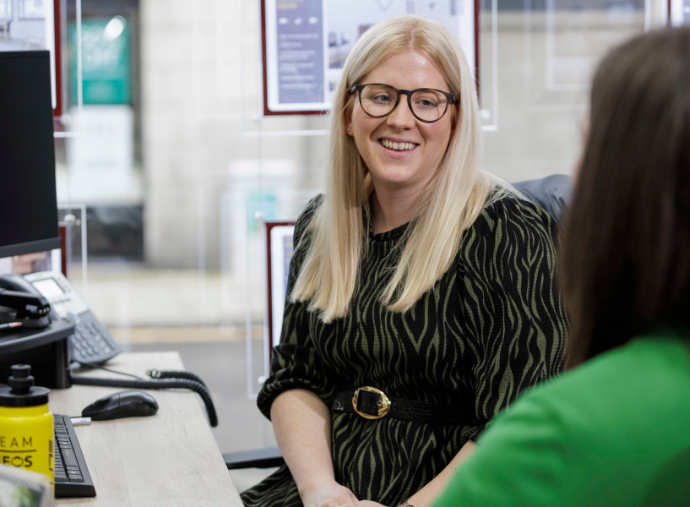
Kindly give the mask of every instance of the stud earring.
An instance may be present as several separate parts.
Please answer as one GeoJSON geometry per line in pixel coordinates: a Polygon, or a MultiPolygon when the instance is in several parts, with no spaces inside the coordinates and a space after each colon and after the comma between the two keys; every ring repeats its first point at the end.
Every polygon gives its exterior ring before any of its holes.
{"type": "Polygon", "coordinates": [[[349,128],[346,130],[350,133],[353,131],[351,130],[353,129],[349,128]]]}

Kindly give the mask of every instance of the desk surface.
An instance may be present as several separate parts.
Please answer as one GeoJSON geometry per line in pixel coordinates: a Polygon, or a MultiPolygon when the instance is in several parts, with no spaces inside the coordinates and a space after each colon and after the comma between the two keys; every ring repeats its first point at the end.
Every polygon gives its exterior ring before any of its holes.
{"type": "MultiPolygon", "coordinates": [[[[96,498],[62,499],[57,501],[58,506],[83,504],[120,507],[137,506],[243,506],[210,429],[204,407],[198,395],[190,391],[167,390],[163,391],[148,391],[156,398],[160,409],[155,416],[95,422],[87,426],[76,426],[75,430],[97,493],[96,498]]],[[[144,379],[146,369],[173,370],[184,369],[178,352],[160,353],[123,353],[107,363],[109,368],[139,375],[144,379]]],[[[124,389],[86,386],[76,386],[65,390],[52,390],[50,397],[50,408],[53,413],[78,416],[83,408],[101,397],[124,389]]],[[[103,377],[126,378],[103,371],[92,371],[86,375],[103,377]]]]}

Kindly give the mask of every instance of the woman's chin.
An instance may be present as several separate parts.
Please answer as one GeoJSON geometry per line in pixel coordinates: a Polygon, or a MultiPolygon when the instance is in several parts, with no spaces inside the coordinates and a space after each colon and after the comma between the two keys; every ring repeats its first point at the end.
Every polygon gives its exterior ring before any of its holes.
{"type": "Polygon", "coordinates": [[[398,189],[416,186],[424,178],[420,178],[417,171],[409,170],[403,170],[399,167],[395,168],[389,168],[379,171],[370,171],[371,176],[375,186],[388,187],[392,189],[398,189]]]}
{"type": "Polygon", "coordinates": [[[373,178],[374,184],[376,186],[388,188],[394,190],[403,189],[409,187],[414,186],[414,180],[408,176],[394,175],[389,177],[377,178],[373,178]]]}

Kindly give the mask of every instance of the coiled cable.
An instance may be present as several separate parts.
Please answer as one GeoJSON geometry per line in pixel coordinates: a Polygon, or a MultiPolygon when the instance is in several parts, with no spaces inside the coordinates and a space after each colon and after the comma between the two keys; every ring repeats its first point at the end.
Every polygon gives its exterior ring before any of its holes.
{"type": "Polygon", "coordinates": [[[204,381],[197,375],[193,373],[188,371],[170,370],[158,371],[160,370],[147,370],[146,374],[153,379],[185,379],[195,381],[201,384],[206,387],[204,381]]]}
{"type": "MultiPolygon", "coordinates": [[[[209,419],[209,422],[212,427],[217,427],[218,420],[215,408],[209,391],[205,384],[194,374],[187,372],[173,372],[176,373],[185,373],[189,375],[185,378],[175,377],[162,378],[151,380],[123,380],[108,378],[102,378],[77,375],[72,375],[72,383],[78,385],[100,386],[143,389],[152,389],[156,390],[169,389],[189,389],[199,394],[205,405],[209,419]],[[199,380],[190,380],[191,376],[195,377],[199,380]]],[[[161,373],[173,373],[171,372],[158,372],[161,373]]]]}

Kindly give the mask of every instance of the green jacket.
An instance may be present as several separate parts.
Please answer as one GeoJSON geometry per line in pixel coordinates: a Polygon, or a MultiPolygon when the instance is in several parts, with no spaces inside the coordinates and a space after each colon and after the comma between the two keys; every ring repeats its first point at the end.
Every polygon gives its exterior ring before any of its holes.
{"type": "Polygon", "coordinates": [[[465,506],[686,506],[690,505],[690,337],[665,328],[636,339],[624,346],[597,357],[571,372],[529,390],[514,404],[496,417],[479,441],[476,453],[458,472],[434,507],[465,506]]]}

